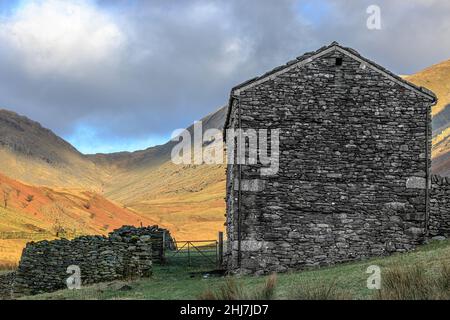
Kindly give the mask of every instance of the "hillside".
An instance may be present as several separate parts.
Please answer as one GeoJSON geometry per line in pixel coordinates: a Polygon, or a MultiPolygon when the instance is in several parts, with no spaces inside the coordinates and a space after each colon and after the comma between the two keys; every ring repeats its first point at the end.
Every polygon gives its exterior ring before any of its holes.
{"type": "MultiPolygon", "coordinates": [[[[0,215],[0,233],[2,224],[5,230],[31,232],[25,225],[47,230],[54,219],[53,215],[57,212],[62,212],[60,220],[63,226],[84,233],[103,233],[107,224],[110,228],[126,224],[135,224],[141,221],[145,224],[158,224],[170,229],[177,239],[215,239],[218,231],[223,230],[224,216],[224,196],[225,184],[224,165],[213,166],[195,165],[178,166],[173,164],[170,159],[171,150],[176,143],[171,141],[163,145],[149,148],[141,151],[109,154],[83,155],[68,143],[37,123],[13,112],[0,109],[0,169],[2,190],[12,190],[9,194],[8,214],[0,215]],[[95,207],[85,210],[89,199],[99,201],[102,208],[106,206],[105,212],[99,212],[97,219],[88,219],[95,207]],[[25,194],[32,194],[34,199],[31,203],[24,202],[25,194]],[[15,190],[21,194],[21,200],[15,198],[15,190]],[[115,201],[116,205],[109,201],[115,201]]],[[[224,107],[202,119],[204,130],[211,128],[222,128],[225,116],[224,107]]],[[[193,134],[193,126],[187,129],[193,134]]],[[[3,201],[4,195],[0,193],[0,200],[3,201]]]]}
{"type": "Polygon", "coordinates": [[[0,174],[1,207],[2,217],[0,221],[0,232],[21,231],[27,232],[46,231],[54,234],[56,226],[61,226],[70,231],[83,234],[87,233],[104,234],[124,224],[131,224],[136,225],[154,223],[154,220],[144,217],[135,212],[104,197],[94,192],[75,189],[52,189],[48,187],[39,187],[27,185],[0,174]]]}
{"type": "Polygon", "coordinates": [[[10,111],[0,109],[0,164],[1,172],[12,178],[36,185],[43,185],[53,187],[77,187],[94,190],[99,190],[101,185],[100,181],[106,177],[107,173],[103,170],[99,170],[96,165],[67,142],[36,122],[10,111]]]}
{"type": "Polygon", "coordinates": [[[94,192],[68,189],[52,189],[48,187],[38,187],[25,184],[0,174],[0,264],[16,262],[19,257],[22,247],[26,241],[32,240],[53,238],[59,233],[70,236],[82,234],[105,234],[125,224],[138,225],[142,224],[147,225],[156,224],[155,220],[149,218],[113,202],[94,192]]]}
{"type": "MultiPolygon", "coordinates": [[[[115,168],[114,180],[107,181],[104,186],[104,195],[156,220],[159,224],[169,228],[175,237],[180,240],[193,240],[216,239],[218,231],[224,231],[225,197],[225,165],[174,165],[170,159],[170,153],[176,142],[171,141],[165,144],[142,151],[130,153],[128,160],[123,154],[99,155],[89,156],[98,164],[107,162],[110,169],[115,168]]],[[[202,119],[203,131],[214,128],[223,129],[227,109],[223,107],[202,119]]],[[[193,125],[186,129],[193,135],[193,125]]]]}
{"type": "Polygon", "coordinates": [[[450,103],[450,60],[449,60],[433,65],[413,75],[405,76],[404,78],[409,81],[417,85],[425,87],[433,91],[437,95],[439,100],[437,104],[432,111],[432,115],[435,116],[442,112],[450,103]]]}
{"type": "Polygon", "coordinates": [[[407,80],[417,85],[426,87],[434,92],[438,97],[438,103],[432,108],[433,124],[433,136],[432,165],[434,173],[449,176],[450,174],[450,60],[448,60],[429,67],[413,75],[403,77],[407,80]]]}

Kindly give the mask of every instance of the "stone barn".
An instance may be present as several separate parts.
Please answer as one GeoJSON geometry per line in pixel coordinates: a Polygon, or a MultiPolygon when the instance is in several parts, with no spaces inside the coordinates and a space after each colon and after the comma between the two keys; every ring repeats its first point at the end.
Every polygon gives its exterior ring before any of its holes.
{"type": "Polygon", "coordinates": [[[429,231],[431,146],[431,108],[438,98],[430,91],[414,85],[364,57],[354,50],[334,43],[317,51],[305,54],[265,74],[234,87],[231,92],[225,128],[228,155],[233,154],[227,167],[227,236],[226,261],[228,270],[256,274],[330,264],[409,250],[424,241],[429,231]],[[237,147],[229,142],[242,138],[248,143],[245,133],[247,129],[279,129],[278,150],[279,168],[273,175],[261,174],[265,166],[258,161],[247,161],[243,163],[236,162],[237,147]],[[241,128],[243,136],[229,134],[241,128]]]}

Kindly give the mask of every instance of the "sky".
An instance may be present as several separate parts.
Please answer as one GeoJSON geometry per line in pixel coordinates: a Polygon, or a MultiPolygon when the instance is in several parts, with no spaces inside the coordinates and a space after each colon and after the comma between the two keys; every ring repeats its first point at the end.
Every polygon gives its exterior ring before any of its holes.
{"type": "Polygon", "coordinates": [[[398,74],[411,74],[431,65],[450,58],[450,1],[442,0],[227,0],[220,1],[212,0],[73,0],[0,0],[0,108],[11,110],[39,122],[71,143],[83,153],[127,151],[138,150],[166,142],[174,129],[186,127],[227,103],[230,90],[233,86],[263,73],[305,52],[315,50],[334,41],[353,48],[365,56],[398,74]],[[381,29],[369,29],[367,7],[377,5],[380,9],[381,29]]]}

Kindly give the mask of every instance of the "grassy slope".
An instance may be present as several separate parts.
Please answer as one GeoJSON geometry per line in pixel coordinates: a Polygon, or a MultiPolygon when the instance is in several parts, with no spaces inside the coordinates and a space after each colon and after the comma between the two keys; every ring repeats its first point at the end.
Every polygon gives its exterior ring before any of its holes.
{"type": "Polygon", "coordinates": [[[10,268],[10,266],[16,266],[21,257],[22,251],[26,244],[30,240],[20,239],[2,239],[0,242],[0,268],[1,270],[10,268]]]}
{"type": "Polygon", "coordinates": [[[100,190],[102,179],[109,177],[93,163],[66,141],[59,137],[51,131],[43,127],[37,122],[7,110],[0,109],[0,171],[11,178],[35,185],[54,187],[80,187],[90,190],[100,190]]]}
{"type": "Polygon", "coordinates": [[[109,174],[93,164],[78,158],[74,157],[70,166],[64,165],[51,165],[41,160],[19,154],[4,148],[0,148],[0,172],[14,179],[38,186],[47,186],[53,188],[63,187],[78,188],[82,188],[100,193],[102,182],[109,174]]]}
{"type": "MultiPolygon", "coordinates": [[[[175,238],[183,240],[193,240],[216,239],[218,231],[224,231],[225,198],[225,165],[176,165],[171,162],[170,155],[175,142],[170,142],[165,145],[142,152],[131,153],[131,159],[136,158],[123,168],[123,160],[118,162],[119,166],[113,180],[105,184],[105,196],[128,206],[156,220],[162,225],[170,229],[175,238]],[[155,156],[163,162],[155,164],[155,156]],[[152,151],[151,157],[149,152],[152,151]]],[[[203,130],[214,128],[222,128],[226,113],[223,107],[202,119],[203,130]]],[[[208,155],[215,142],[204,149],[204,153],[208,155]]],[[[223,141],[220,134],[215,141],[223,141]]],[[[187,129],[192,134],[192,126],[187,129]]],[[[219,143],[218,148],[222,148],[219,143]]],[[[123,156],[119,154],[119,158],[123,156]]]]}
{"type": "MultiPolygon", "coordinates": [[[[321,283],[330,283],[335,282],[338,288],[348,291],[353,299],[365,299],[372,298],[374,291],[366,289],[366,283],[367,277],[366,270],[369,265],[377,265],[381,267],[382,273],[387,268],[398,265],[406,266],[419,263],[425,266],[429,273],[434,274],[442,264],[450,264],[450,240],[442,242],[435,242],[417,249],[415,252],[394,255],[389,257],[380,258],[300,272],[292,272],[278,275],[278,283],[275,295],[277,299],[283,299],[290,298],[293,290],[301,283],[307,283],[313,288],[321,283]]],[[[66,290],[24,298],[27,299],[195,299],[207,289],[218,288],[225,281],[221,278],[213,278],[203,279],[199,276],[195,278],[191,278],[187,270],[177,266],[163,267],[156,266],[153,278],[140,280],[128,283],[133,289],[129,291],[119,291],[121,282],[99,284],[74,291],[66,290]]],[[[259,288],[266,281],[266,277],[242,276],[238,281],[251,290],[259,288]]]]}

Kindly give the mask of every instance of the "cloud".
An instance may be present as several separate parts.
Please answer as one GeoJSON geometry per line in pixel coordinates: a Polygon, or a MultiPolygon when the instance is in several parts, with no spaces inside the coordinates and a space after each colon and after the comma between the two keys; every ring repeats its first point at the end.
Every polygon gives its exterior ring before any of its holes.
{"type": "Polygon", "coordinates": [[[431,64],[450,57],[449,26],[449,2],[426,0],[394,1],[379,0],[383,30],[371,31],[366,28],[367,8],[373,1],[327,0],[280,0],[276,1],[262,0],[199,0],[181,1],[151,0],[142,1],[86,0],[63,1],[59,0],[19,1],[14,8],[11,2],[0,0],[0,106],[29,116],[68,139],[82,150],[95,150],[91,141],[97,141],[98,152],[146,147],[145,143],[157,143],[174,129],[184,127],[226,103],[231,87],[310,50],[314,50],[334,40],[353,47],[369,57],[399,73],[412,73],[431,64]]]}
{"type": "Polygon", "coordinates": [[[118,62],[113,60],[115,56],[120,50],[125,41],[124,36],[117,25],[106,15],[100,12],[86,2],[71,3],[52,0],[46,2],[38,3],[32,2],[21,7],[13,17],[4,21],[1,25],[0,34],[0,41],[14,53],[16,58],[24,62],[23,68],[34,77],[50,75],[58,75],[74,77],[85,77],[87,71],[99,64],[103,66],[110,66],[118,62]]]}
{"type": "Polygon", "coordinates": [[[317,36],[326,35],[327,39],[331,37],[351,46],[397,73],[402,74],[414,73],[430,65],[450,58],[450,43],[448,35],[450,31],[450,2],[446,1],[426,0],[415,0],[403,1],[381,0],[375,2],[371,0],[352,1],[348,0],[331,0],[326,2],[332,7],[331,14],[326,23],[317,28],[317,36]],[[382,30],[370,30],[366,28],[367,13],[366,8],[374,3],[380,7],[382,30]]]}

